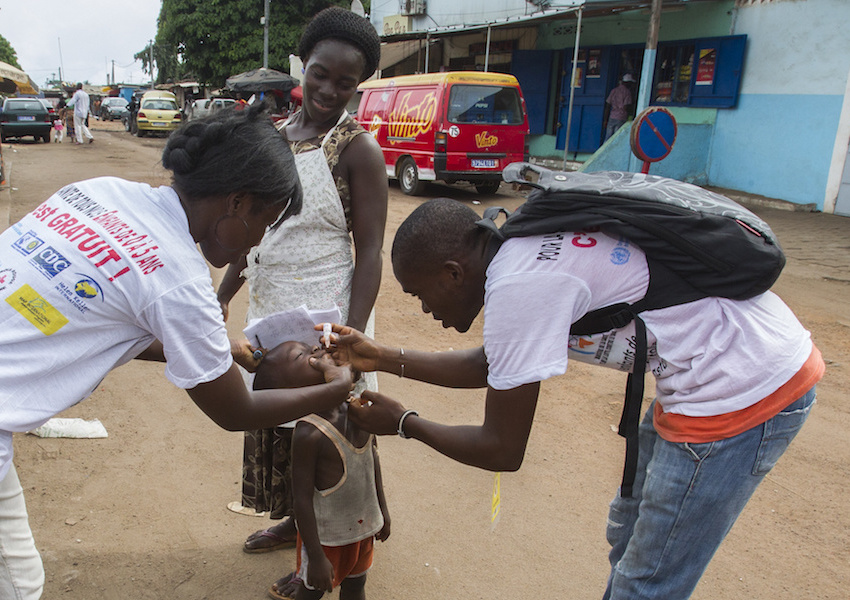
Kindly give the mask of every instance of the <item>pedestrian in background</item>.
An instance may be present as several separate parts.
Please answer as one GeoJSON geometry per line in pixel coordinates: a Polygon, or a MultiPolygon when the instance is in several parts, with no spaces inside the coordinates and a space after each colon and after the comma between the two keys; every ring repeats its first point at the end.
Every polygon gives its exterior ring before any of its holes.
{"type": "Polygon", "coordinates": [[[627,120],[629,116],[627,108],[633,103],[633,96],[631,88],[635,81],[634,76],[627,72],[621,79],[620,84],[610,92],[606,100],[606,108],[609,112],[607,122],[605,140],[609,139],[627,120]]]}
{"type": "Polygon", "coordinates": [[[90,100],[89,96],[83,89],[83,83],[77,83],[77,89],[72,98],[74,106],[74,129],[76,133],[76,144],[83,144],[83,137],[87,138],[89,143],[93,143],[94,139],[87,125],[87,120],[90,109],[90,100]]]}

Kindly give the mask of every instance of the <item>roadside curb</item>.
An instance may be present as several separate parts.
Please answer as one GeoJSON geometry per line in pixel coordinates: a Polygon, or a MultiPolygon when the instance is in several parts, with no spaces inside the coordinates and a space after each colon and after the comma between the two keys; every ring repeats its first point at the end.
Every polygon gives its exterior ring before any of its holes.
{"type": "Polygon", "coordinates": [[[815,203],[800,204],[753,194],[746,193],[734,190],[720,188],[706,187],[709,189],[725,196],[747,207],[764,207],[795,212],[819,212],[815,203]]]}

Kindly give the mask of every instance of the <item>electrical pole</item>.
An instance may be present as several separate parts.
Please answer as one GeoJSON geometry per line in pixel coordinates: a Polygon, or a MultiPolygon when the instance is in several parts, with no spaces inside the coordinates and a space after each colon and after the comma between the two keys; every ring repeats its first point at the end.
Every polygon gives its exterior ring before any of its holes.
{"type": "Polygon", "coordinates": [[[60,81],[63,81],[63,77],[62,73],[64,69],[63,68],[63,63],[61,47],[61,38],[57,38],[58,40],[58,44],[60,57],[60,61],[59,74],[60,81]]]}
{"type": "Polygon", "coordinates": [[[269,31],[269,24],[270,4],[269,0],[264,0],[264,15],[263,19],[264,33],[264,43],[263,64],[263,68],[268,68],[269,31]]]}
{"type": "Polygon", "coordinates": [[[151,81],[150,85],[150,89],[153,90],[154,88],[153,64],[153,40],[150,40],[149,51],[149,62],[151,81]]]}

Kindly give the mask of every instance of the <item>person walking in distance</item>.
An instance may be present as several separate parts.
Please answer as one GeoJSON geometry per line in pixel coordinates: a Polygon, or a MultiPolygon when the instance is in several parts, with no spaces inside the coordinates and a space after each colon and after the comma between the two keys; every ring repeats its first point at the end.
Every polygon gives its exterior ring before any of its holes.
{"type": "Polygon", "coordinates": [[[74,127],[76,138],[76,143],[83,144],[83,136],[87,139],[89,143],[93,143],[94,139],[86,123],[87,118],[90,110],[90,100],[89,96],[83,89],[83,84],[78,82],[76,91],[73,96],[74,114],[74,127]]]}

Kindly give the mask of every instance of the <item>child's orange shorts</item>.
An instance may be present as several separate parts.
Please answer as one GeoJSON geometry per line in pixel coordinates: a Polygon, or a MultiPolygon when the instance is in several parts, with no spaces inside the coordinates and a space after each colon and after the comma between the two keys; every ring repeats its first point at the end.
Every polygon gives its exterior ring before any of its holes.
{"type": "MultiPolygon", "coordinates": [[[[372,564],[374,549],[374,536],[370,536],[364,540],[343,546],[322,546],[325,555],[332,564],[334,571],[333,587],[337,588],[345,578],[361,576],[366,574],[372,564]]],[[[296,549],[297,553],[297,572],[307,589],[314,589],[307,584],[307,573],[308,559],[306,551],[303,547],[300,532],[297,537],[296,549]]]]}

